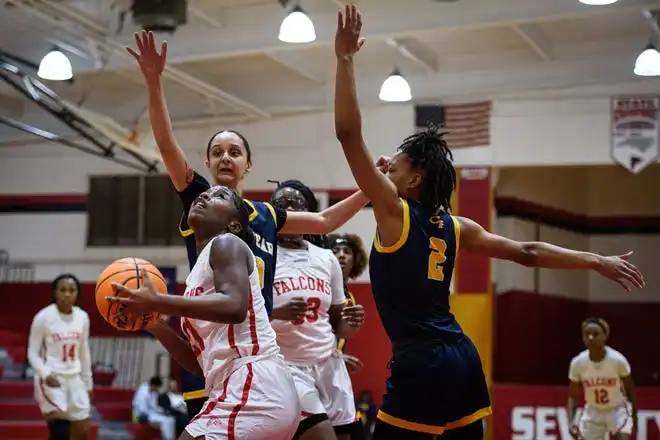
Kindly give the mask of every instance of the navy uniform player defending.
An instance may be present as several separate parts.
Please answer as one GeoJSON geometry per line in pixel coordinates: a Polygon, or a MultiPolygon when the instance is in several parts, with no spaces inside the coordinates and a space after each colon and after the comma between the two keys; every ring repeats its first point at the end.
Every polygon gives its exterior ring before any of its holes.
{"type": "MultiPolygon", "coordinates": [[[[166,169],[184,205],[184,212],[180,227],[181,232],[185,239],[191,270],[197,258],[195,238],[187,222],[189,209],[194,200],[210,187],[209,182],[193,170],[175,139],[166,102],[161,78],[166,60],[167,44],[163,41],[160,53],[157,49],[153,33],[144,31],[135,35],[137,50],[126,48],[138,63],[147,85],[149,112],[152,130],[166,169]]],[[[246,201],[250,208],[250,227],[254,233],[254,240],[250,247],[255,256],[260,271],[262,292],[268,314],[272,309],[272,286],[275,268],[277,233],[324,235],[333,231],[345,223],[363,207],[368,200],[359,192],[320,213],[300,212],[291,213],[273,208],[270,204],[246,201]]],[[[234,130],[220,130],[211,137],[206,147],[205,163],[216,184],[240,190],[244,179],[252,167],[250,145],[244,136],[234,130]]],[[[198,414],[206,400],[204,389],[204,378],[182,371],[182,386],[188,407],[188,414],[191,418],[198,414]]]]}
{"type": "Polygon", "coordinates": [[[449,310],[450,283],[460,241],[464,249],[494,258],[509,260],[528,266],[562,269],[595,270],[604,276],[627,286],[642,287],[644,282],[639,270],[627,261],[630,254],[607,257],[585,252],[579,252],[539,242],[517,242],[488,232],[472,220],[449,215],[450,201],[456,180],[451,153],[441,134],[432,129],[407,137],[391,160],[387,175],[380,172],[373,163],[362,136],[361,120],[354,79],[353,56],[363,44],[360,38],[361,18],[355,7],[347,6],[344,17],[340,11],[335,44],[337,62],[335,107],[336,133],[355,179],[372,203],[378,231],[370,257],[370,273],[374,299],[382,321],[393,347],[391,371],[374,435],[374,440],[443,439],[479,440],[483,438],[482,418],[491,414],[489,396],[478,353],[449,310]]]}

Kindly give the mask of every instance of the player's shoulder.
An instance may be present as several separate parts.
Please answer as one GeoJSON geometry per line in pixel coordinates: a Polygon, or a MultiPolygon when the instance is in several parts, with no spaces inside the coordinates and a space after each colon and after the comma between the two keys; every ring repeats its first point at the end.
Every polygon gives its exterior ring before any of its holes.
{"type": "Polygon", "coordinates": [[[326,262],[331,262],[337,260],[332,250],[321,247],[310,242],[306,241],[309,251],[314,255],[326,262]]]}
{"type": "Polygon", "coordinates": [[[77,316],[85,320],[89,321],[89,316],[87,312],[85,310],[78,306],[74,306],[73,309],[73,313],[77,316]]]}
{"type": "Polygon", "coordinates": [[[578,354],[571,359],[571,366],[574,367],[578,366],[585,365],[589,362],[589,354],[588,350],[584,350],[578,354]]]}
{"type": "Polygon", "coordinates": [[[33,322],[37,322],[42,321],[46,319],[51,316],[55,316],[55,308],[56,308],[55,304],[51,304],[47,306],[38,311],[33,318],[33,322]]]}
{"type": "Polygon", "coordinates": [[[627,359],[622,353],[615,349],[608,346],[606,348],[608,358],[618,363],[621,362],[628,363],[627,359]]]}
{"type": "Polygon", "coordinates": [[[248,245],[239,237],[230,233],[224,233],[215,237],[208,245],[210,254],[214,254],[214,249],[220,251],[215,254],[225,259],[231,259],[238,256],[252,256],[252,252],[248,245]]]}

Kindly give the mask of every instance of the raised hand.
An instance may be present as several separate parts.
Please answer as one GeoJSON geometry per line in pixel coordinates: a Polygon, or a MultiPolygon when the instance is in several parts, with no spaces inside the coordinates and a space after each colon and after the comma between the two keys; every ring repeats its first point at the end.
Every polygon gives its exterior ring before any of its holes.
{"type": "Polygon", "coordinates": [[[645,287],[645,282],[643,276],[637,267],[628,261],[634,252],[631,251],[625,254],[617,256],[606,256],[600,257],[598,267],[595,269],[603,276],[618,283],[627,290],[631,291],[632,287],[641,288],[645,287]]]}
{"type": "Polygon", "coordinates": [[[160,54],[156,48],[155,38],[153,32],[143,31],[134,33],[137,49],[137,51],[130,47],[125,48],[137,61],[146,80],[154,79],[160,76],[164,70],[167,53],[167,41],[162,41],[160,54]]]}
{"type": "Polygon", "coordinates": [[[360,37],[362,25],[362,17],[360,13],[354,5],[346,5],[344,12],[338,10],[338,18],[337,29],[335,39],[335,51],[337,57],[349,57],[358,52],[364,43],[365,39],[360,37]]]}
{"type": "Polygon", "coordinates": [[[375,164],[378,169],[384,174],[388,173],[391,160],[391,157],[387,156],[380,156],[377,160],[375,164]]]}

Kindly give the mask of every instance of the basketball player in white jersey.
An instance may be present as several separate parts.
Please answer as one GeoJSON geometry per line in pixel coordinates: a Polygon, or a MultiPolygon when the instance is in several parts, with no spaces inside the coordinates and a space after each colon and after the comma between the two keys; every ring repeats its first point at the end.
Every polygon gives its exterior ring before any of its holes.
{"type": "Polygon", "coordinates": [[[570,383],[569,388],[568,411],[571,422],[571,434],[577,440],[603,440],[608,432],[616,440],[628,440],[637,429],[637,408],[634,385],[629,364],[624,355],[606,345],[610,330],[608,323],[601,318],[589,318],[582,323],[582,336],[587,349],[573,358],[570,364],[569,375],[570,383]],[[584,391],[586,406],[579,420],[576,416],[581,389],[584,391]]]}
{"type": "MultiPolygon", "coordinates": [[[[312,243],[321,237],[285,236],[281,234],[278,238],[278,257],[273,288],[273,310],[271,318],[282,353],[296,384],[302,407],[301,422],[295,437],[305,440],[317,440],[348,439],[356,426],[356,413],[351,381],[341,353],[336,349],[336,337],[348,338],[361,326],[363,319],[363,306],[346,305],[341,268],[333,253],[312,243]]],[[[271,204],[281,209],[299,211],[318,211],[318,204],[311,190],[299,181],[291,180],[279,184],[272,197],[271,204]]]]}
{"type": "Polygon", "coordinates": [[[61,274],[52,283],[53,303],[39,311],[33,319],[30,330],[28,345],[28,360],[35,373],[35,396],[43,416],[48,423],[51,440],[86,440],[89,428],[90,401],[93,385],[89,344],[89,318],[87,313],[75,305],[80,291],[80,282],[73,274],[61,274]]]}
{"type": "Polygon", "coordinates": [[[294,383],[282,359],[260,292],[260,275],[255,259],[246,242],[252,239],[249,227],[249,211],[238,193],[224,186],[215,186],[200,195],[192,205],[188,218],[189,225],[193,228],[197,242],[198,259],[187,279],[186,293],[182,296],[162,294],[156,292],[146,273],[143,274],[144,287],[132,290],[119,285],[114,287],[130,295],[124,298],[109,297],[107,300],[126,304],[128,312],[135,315],[149,311],[182,318],[182,329],[188,337],[186,341],[161,320],[151,331],[178,362],[191,372],[204,376],[209,399],[201,411],[187,426],[179,440],[291,440],[297,427],[300,409],[294,383]]]}

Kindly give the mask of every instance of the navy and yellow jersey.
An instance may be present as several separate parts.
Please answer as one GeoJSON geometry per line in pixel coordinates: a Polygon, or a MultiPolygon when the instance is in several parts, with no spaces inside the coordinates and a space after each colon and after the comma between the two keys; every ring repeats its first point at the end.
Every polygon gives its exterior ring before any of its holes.
{"type": "Polygon", "coordinates": [[[380,244],[376,235],[369,261],[370,277],[375,303],[387,334],[394,345],[442,339],[444,335],[462,333],[462,329],[451,312],[449,304],[450,286],[459,246],[460,228],[457,219],[446,213],[429,215],[418,201],[401,199],[403,210],[403,228],[400,238],[394,245],[387,247],[380,244]]]}
{"type": "MultiPolygon", "coordinates": [[[[277,253],[277,234],[286,221],[287,211],[272,206],[268,203],[245,201],[251,207],[250,218],[250,227],[254,234],[254,242],[249,246],[255,255],[261,281],[261,290],[268,314],[272,312],[273,296],[273,285],[277,253]]],[[[210,188],[209,182],[202,176],[195,172],[191,183],[179,194],[184,206],[184,211],[179,226],[180,233],[184,237],[190,269],[194,266],[197,259],[197,252],[194,234],[187,221],[189,210],[195,199],[202,193],[210,188]]],[[[184,393],[184,398],[189,399],[204,397],[204,379],[190,374],[182,369],[182,386],[184,393]]]]}
{"type": "MultiPolygon", "coordinates": [[[[344,285],[344,291],[347,303],[350,303],[354,305],[356,304],[354,295],[352,294],[348,288],[348,286],[344,285]]],[[[337,349],[339,352],[343,352],[346,346],[346,339],[342,338],[338,338],[337,341],[337,349]]]]}

